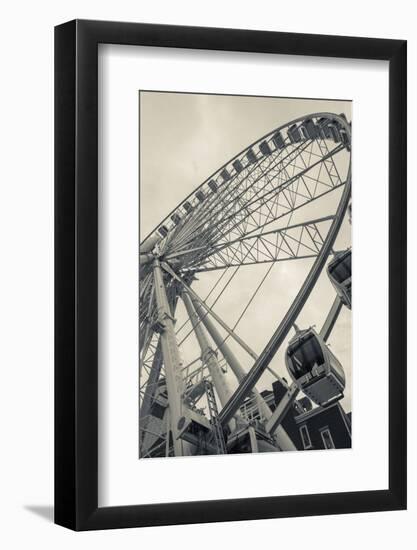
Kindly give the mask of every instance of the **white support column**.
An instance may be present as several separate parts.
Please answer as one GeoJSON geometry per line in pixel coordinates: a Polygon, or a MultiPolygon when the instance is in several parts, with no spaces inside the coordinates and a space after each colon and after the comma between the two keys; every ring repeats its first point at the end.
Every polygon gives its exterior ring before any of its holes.
{"type": "Polygon", "coordinates": [[[337,295],[334,301],[324,323],[321,329],[320,335],[326,343],[329,338],[343,305],[343,303],[337,295]]]}
{"type": "Polygon", "coordinates": [[[161,345],[165,370],[172,433],[173,433],[174,452],[175,456],[183,456],[189,454],[189,445],[178,438],[178,421],[182,417],[184,386],[182,374],[182,364],[175,335],[174,324],[169,304],[163,279],[163,273],[158,259],[155,259],[153,266],[155,289],[155,296],[157,307],[158,323],[161,334],[161,345]]]}
{"type": "MultiPolygon", "coordinates": [[[[224,406],[233,394],[233,390],[229,386],[226,378],[220,367],[217,359],[217,355],[213,348],[210,344],[205,331],[196,312],[192,302],[190,298],[186,292],[183,292],[182,298],[200,347],[203,361],[207,366],[214,386],[219,397],[221,405],[224,406]]],[[[236,427],[235,422],[228,424],[232,430],[236,427]]]]}
{"type": "Polygon", "coordinates": [[[278,404],[277,407],[268,420],[265,426],[266,431],[272,435],[274,435],[281,427],[282,429],[281,423],[290,408],[294,402],[299,392],[297,385],[293,383],[288,390],[281,400],[278,404]]]}
{"type": "MultiPolygon", "coordinates": [[[[246,374],[244,370],[223,337],[219,332],[209,317],[208,313],[204,311],[200,303],[192,295],[191,301],[199,318],[206,328],[213,340],[232,370],[239,382],[243,380],[246,374]]],[[[276,429],[274,436],[281,450],[286,451],[296,450],[295,446],[283,427],[280,424],[276,429]]],[[[256,389],[251,392],[255,398],[258,409],[262,416],[268,420],[272,416],[272,412],[267,403],[256,389]]]]}

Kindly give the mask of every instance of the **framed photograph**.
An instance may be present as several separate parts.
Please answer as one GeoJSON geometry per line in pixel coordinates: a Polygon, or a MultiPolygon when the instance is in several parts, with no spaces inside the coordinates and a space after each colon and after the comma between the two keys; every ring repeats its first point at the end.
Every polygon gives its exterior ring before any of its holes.
{"type": "Polygon", "coordinates": [[[76,20],[55,28],[55,522],[75,530],[86,530],[406,509],[406,41],[394,40],[76,20]]]}

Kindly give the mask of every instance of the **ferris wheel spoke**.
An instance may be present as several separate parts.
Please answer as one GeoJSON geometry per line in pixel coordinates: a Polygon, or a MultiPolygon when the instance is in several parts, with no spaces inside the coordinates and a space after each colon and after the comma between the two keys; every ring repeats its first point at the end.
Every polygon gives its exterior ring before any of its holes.
{"type": "Polygon", "coordinates": [[[258,263],[264,263],[315,257],[319,252],[324,240],[319,228],[328,229],[335,216],[327,216],[321,219],[308,221],[283,228],[255,235],[248,236],[215,246],[199,263],[191,264],[187,266],[194,271],[209,271],[242,265],[252,265],[258,263]],[[247,249],[252,244],[250,256],[246,254],[247,249]],[[233,260],[230,259],[233,253],[233,260]]]}
{"type": "MultiPolygon", "coordinates": [[[[274,198],[278,206],[278,212],[272,219],[266,215],[262,214],[263,222],[259,224],[257,229],[261,229],[272,223],[292,214],[299,209],[306,206],[316,200],[337,189],[346,183],[344,182],[332,188],[323,190],[317,194],[317,188],[314,195],[311,198],[298,192],[297,190],[292,190],[292,192],[299,200],[299,204],[295,203],[295,206],[291,207],[292,202],[287,189],[282,189],[274,198]],[[286,203],[281,202],[280,198],[285,199],[286,203]]],[[[234,230],[234,224],[220,237],[224,238],[228,235],[232,235],[232,231],[234,230]]],[[[257,210],[261,210],[265,205],[261,204],[257,206],[257,210]]],[[[248,235],[254,232],[253,230],[245,234],[248,235]]]]}
{"type": "MultiPolygon", "coordinates": [[[[309,171],[320,165],[323,159],[320,157],[318,161],[312,164],[308,164],[304,161],[302,166],[295,162],[286,164],[277,172],[266,172],[263,176],[262,185],[248,193],[247,198],[247,207],[259,200],[270,197],[272,193],[276,192],[281,189],[289,187],[300,178],[305,177],[309,171]],[[288,171],[288,168],[292,169],[291,176],[288,171]],[[298,172],[295,171],[297,167],[298,172]]],[[[319,180],[319,183],[331,187],[333,186],[319,180]]],[[[298,157],[303,158],[302,151],[294,160],[294,161],[298,159],[298,157]]],[[[336,150],[330,151],[329,155],[335,154],[336,150]]],[[[317,177],[313,179],[316,181],[317,177]]]]}
{"type": "Polygon", "coordinates": [[[173,258],[181,256],[184,257],[183,262],[184,268],[189,267],[196,263],[204,261],[204,259],[212,250],[216,250],[217,245],[219,250],[239,241],[241,241],[246,238],[251,239],[255,237],[252,233],[262,230],[268,225],[286,217],[293,213],[307,204],[312,202],[320,198],[335,189],[330,189],[311,198],[301,195],[296,189],[292,192],[304,201],[291,209],[293,203],[287,194],[283,195],[286,199],[287,204],[280,203],[278,198],[276,198],[276,212],[273,216],[269,215],[262,216],[256,227],[246,231],[245,234],[239,233],[237,238],[233,238],[234,227],[230,227],[224,236],[223,240],[216,244],[212,244],[210,248],[206,242],[204,245],[178,251],[167,255],[168,258],[173,258]],[[187,261],[187,255],[192,257],[193,261],[187,261]]]}
{"type": "Polygon", "coordinates": [[[170,268],[166,263],[161,263],[162,267],[176,279],[190,295],[193,298],[197,301],[199,305],[203,307],[207,315],[210,314],[220,325],[251,357],[256,358],[257,356],[255,352],[251,348],[214,312],[212,307],[208,306],[189,285],[170,268]]]}
{"type": "MultiPolygon", "coordinates": [[[[265,158],[261,162],[250,169],[247,174],[243,172],[225,188],[224,184],[217,193],[213,193],[211,203],[208,207],[201,211],[202,205],[194,212],[193,232],[201,231],[205,227],[212,228],[214,224],[219,223],[226,213],[231,213],[235,207],[236,203],[260,193],[265,187],[265,179],[269,185],[272,180],[278,178],[281,171],[294,162],[298,155],[302,154],[312,142],[308,141],[296,146],[290,147],[290,152],[283,156],[279,153],[275,156],[265,158]],[[197,224],[194,223],[197,218],[197,224]]],[[[184,240],[185,227],[183,230],[170,240],[170,245],[175,246],[184,240]]],[[[187,230],[187,234],[192,233],[187,230]]]]}
{"type": "MultiPolygon", "coordinates": [[[[237,274],[241,266],[236,266],[238,267],[233,268],[233,272],[231,276],[227,279],[219,293],[218,293],[211,306],[212,308],[216,304],[223,294],[231,282],[237,274]]],[[[216,289],[218,287],[229,270],[228,268],[225,268],[215,282],[203,300],[205,302],[209,299],[216,289]]],[[[176,334],[177,335],[189,324],[190,320],[188,316],[184,323],[177,329],[176,334]]],[[[196,250],[196,255],[202,249],[206,247],[201,247],[196,250]]],[[[176,260],[178,258],[173,258],[170,260],[167,258],[168,261],[176,260]]],[[[190,331],[185,338],[187,338],[191,333],[190,331]]]]}
{"type": "Polygon", "coordinates": [[[275,155],[265,158],[248,173],[243,181],[229,191],[227,197],[227,202],[222,201],[217,213],[223,213],[235,200],[240,200],[248,193],[257,193],[264,187],[264,183],[263,179],[271,175],[275,178],[279,175],[280,171],[285,171],[287,166],[291,165],[295,158],[308,148],[311,143],[308,141],[294,146],[290,146],[285,155],[279,152],[275,155]],[[237,191],[239,194],[235,195],[237,191]]]}
{"type": "Polygon", "coordinates": [[[294,154],[286,164],[278,158],[279,162],[271,163],[266,169],[262,164],[257,167],[257,171],[254,179],[248,178],[246,185],[238,189],[238,194],[234,196],[226,204],[222,203],[213,220],[214,224],[210,223],[205,233],[214,228],[219,228],[231,219],[239,219],[237,226],[241,225],[247,218],[253,214],[247,207],[268,190],[271,192],[285,184],[287,179],[281,176],[286,173],[286,169],[301,151],[295,148],[294,154]],[[246,215],[242,214],[246,211],[246,215]]]}
{"type": "Polygon", "coordinates": [[[297,207],[291,201],[290,193],[294,194],[303,206],[311,200],[322,195],[327,191],[333,191],[338,185],[331,186],[320,181],[316,180],[312,180],[315,185],[314,192],[316,196],[311,199],[293,188],[299,178],[313,168],[319,165],[319,163],[314,163],[310,167],[306,168],[280,186],[265,186],[268,190],[261,195],[250,200],[246,203],[244,211],[243,209],[236,210],[220,223],[211,231],[212,237],[208,235],[207,241],[212,244],[229,234],[234,230],[241,225],[243,220],[249,215],[257,212],[264,220],[263,226],[276,221],[265,213],[265,204],[269,201],[275,199],[278,203],[280,207],[288,213],[297,207]],[[288,204],[288,206],[278,200],[281,198],[285,199],[288,204]],[[242,214],[236,222],[236,214],[242,214]],[[318,191],[319,187],[322,192],[318,191]]]}
{"type": "MultiPolygon", "coordinates": [[[[236,234],[234,225],[230,226],[219,239],[217,243],[206,243],[202,246],[186,250],[182,250],[178,253],[183,257],[182,263],[185,270],[200,262],[204,262],[206,256],[216,249],[216,246],[222,247],[241,240],[245,237],[249,238],[256,237],[255,232],[263,231],[267,226],[291,216],[295,212],[313,202],[338,189],[346,183],[344,182],[330,189],[324,188],[319,192],[316,187],[314,191],[315,195],[311,198],[299,193],[297,187],[291,191],[296,197],[299,203],[293,206],[294,202],[288,194],[287,190],[281,191],[280,195],[273,198],[276,203],[276,213],[272,216],[264,215],[256,228],[246,231],[246,235],[236,234]],[[286,200],[285,204],[280,201],[280,197],[286,200]]],[[[167,257],[174,257],[175,251],[167,257]]]]}
{"type": "MultiPolygon", "coordinates": [[[[331,180],[336,179],[336,181],[342,181],[334,159],[331,155],[323,164],[329,177],[331,180]]],[[[329,154],[329,149],[326,140],[318,140],[318,146],[322,155],[329,154]]]]}
{"type": "Polygon", "coordinates": [[[251,261],[240,263],[229,263],[219,264],[221,263],[211,265],[210,263],[207,267],[199,267],[194,270],[195,273],[202,273],[215,271],[225,269],[232,267],[251,266],[272,263],[277,263],[287,261],[302,260],[314,258],[318,255],[317,254],[312,253],[304,255],[299,255],[294,257],[289,256],[285,258],[274,259],[270,259],[251,261]]]}

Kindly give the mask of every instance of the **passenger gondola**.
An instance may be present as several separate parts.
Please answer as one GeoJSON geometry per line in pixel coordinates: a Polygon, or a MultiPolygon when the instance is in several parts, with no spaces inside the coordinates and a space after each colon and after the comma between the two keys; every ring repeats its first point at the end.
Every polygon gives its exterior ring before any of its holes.
{"type": "Polygon", "coordinates": [[[183,206],[184,210],[188,213],[192,211],[193,208],[190,202],[189,201],[185,201],[182,206],[183,206]]]}
{"type": "Polygon", "coordinates": [[[272,139],[273,142],[276,148],[277,149],[281,149],[285,147],[285,142],[280,131],[279,131],[275,133],[272,139]]]}
{"type": "Polygon", "coordinates": [[[163,225],[158,228],[158,231],[162,237],[166,237],[167,236],[169,231],[167,227],[164,225],[163,225]]]}
{"type": "Polygon", "coordinates": [[[333,259],[328,265],[327,269],[328,275],[342,303],[351,309],[351,248],[344,251],[336,253],[333,259]]]}
{"type": "Polygon", "coordinates": [[[342,138],[340,134],[339,127],[339,126],[336,121],[332,121],[332,122],[328,124],[328,127],[332,136],[334,142],[338,143],[342,141],[342,138]]]}
{"type": "Polygon", "coordinates": [[[228,172],[227,168],[224,168],[221,172],[221,174],[220,174],[224,181],[225,182],[229,181],[231,178],[229,171],[228,172]]]}
{"type": "Polygon", "coordinates": [[[319,134],[317,126],[315,124],[312,119],[306,119],[301,126],[301,131],[306,139],[311,139],[313,140],[319,137],[319,134]]]}
{"type": "Polygon", "coordinates": [[[201,190],[200,190],[196,192],[195,196],[200,202],[204,202],[205,198],[205,195],[203,191],[201,190]]]}
{"type": "Polygon", "coordinates": [[[217,184],[215,180],[211,179],[208,183],[209,188],[214,192],[217,192],[217,188],[218,188],[217,184]]]}
{"type": "Polygon", "coordinates": [[[344,397],[345,375],[341,364],[320,336],[313,328],[304,330],[297,330],[295,335],[290,341],[285,356],[286,367],[292,379],[301,391],[316,404],[325,407],[330,405],[344,397]]]}
{"type": "Polygon", "coordinates": [[[246,154],[247,159],[249,164],[252,164],[256,162],[257,160],[256,154],[254,153],[253,149],[249,148],[246,154]]]}
{"type": "Polygon", "coordinates": [[[236,159],[232,164],[237,173],[239,173],[243,171],[243,167],[242,162],[238,159],[236,159]]]}
{"type": "Polygon", "coordinates": [[[273,153],[272,152],[272,151],[266,140],[265,142],[265,140],[260,143],[259,148],[261,152],[264,156],[268,156],[273,153]]]}
{"type": "Polygon", "coordinates": [[[292,143],[296,143],[302,141],[302,136],[299,127],[296,125],[298,124],[294,124],[288,128],[287,133],[288,136],[291,142],[292,143]]]}

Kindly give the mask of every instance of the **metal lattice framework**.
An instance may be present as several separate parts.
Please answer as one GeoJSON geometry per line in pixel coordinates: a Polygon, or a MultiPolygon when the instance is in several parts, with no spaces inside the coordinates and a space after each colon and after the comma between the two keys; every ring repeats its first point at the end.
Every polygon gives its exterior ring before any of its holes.
{"type": "MultiPolygon", "coordinates": [[[[140,456],[162,456],[225,451],[219,428],[233,434],[246,424],[238,411],[244,400],[251,397],[265,422],[272,412],[256,390],[256,384],[284,339],[306,301],[331,252],[350,199],[350,126],[344,116],[331,113],[317,113],[289,122],[256,141],[223,166],[196,189],[143,240],[140,247],[140,456]],[[294,302],[259,357],[216,313],[192,288],[195,277],[219,270],[221,280],[227,271],[262,264],[275,264],[311,258],[314,262],[294,302]],[[254,359],[253,369],[246,373],[218,330],[219,326],[254,359]],[[181,343],[192,333],[198,344],[198,358],[189,365],[183,365],[181,343]],[[186,305],[188,334],[181,339],[175,318],[179,299],[186,305]],[[239,383],[237,391],[230,391],[224,372],[230,367],[239,383]],[[328,212],[322,197],[338,192],[336,208],[328,212]],[[204,410],[198,404],[203,399],[207,405],[204,410]],[[215,414],[217,397],[220,412],[215,414]]],[[[279,449],[292,448],[278,425],[278,431],[268,442],[279,449]]]]}

